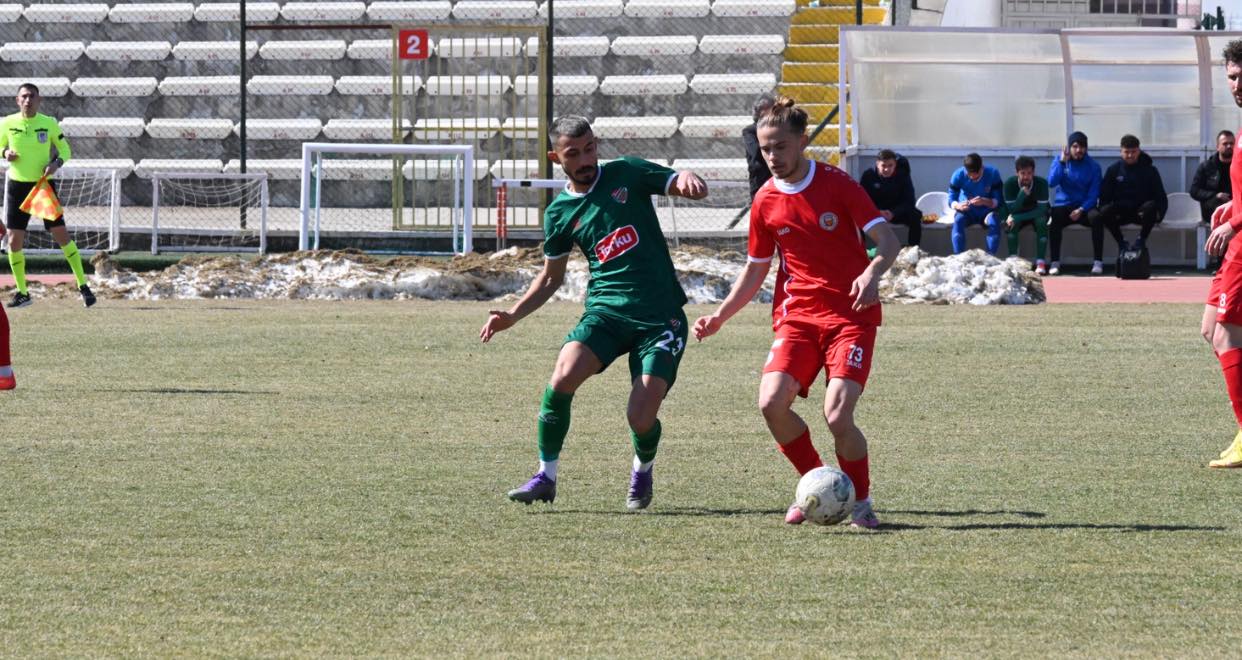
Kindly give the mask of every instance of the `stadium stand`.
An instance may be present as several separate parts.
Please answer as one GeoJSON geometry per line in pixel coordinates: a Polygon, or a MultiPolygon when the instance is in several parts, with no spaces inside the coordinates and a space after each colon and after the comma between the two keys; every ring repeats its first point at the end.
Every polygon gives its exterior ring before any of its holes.
{"type": "MultiPolygon", "coordinates": [[[[343,76],[336,80],[335,90],[342,95],[381,96],[390,96],[393,88],[393,80],[391,76],[343,76]]],[[[404,94],[415,94],[419,90],[423,88],[424,82],[420,77],[407,75],[402,77],[402,90],[404,94]]]]}
{"type": "Polygon", "coordinates": [[[66,163],[63,170],[67,172],[86,170],[117,170],[120,178],[128,177],[135,170],[135,162],[131,159],[105,159],[79,158],[75,157],[66,163]]]}
{"type": "Polygon", "coordinates": [[[151,96],[157,89],[158,81],[153,77],[105,78],[84,78],[75,79],[71,84],[70,89],[74,95],[81,97],[142,97],[151,96]]]}
{"type": "Polygon", "coordinates": [[[518,38],[510,37],[483,37],[481,38],[448,38],[439,40],[436,45],[436,55],[445,58],[480,58],[513,57],[519,54],[522,49],[522,43],[518,38]]]}
{"type": "Polygon", "coordinates": [[[184,23],[190,21],[194,15],[194,5],[188,2],[183,3],[118,3],[109,11],[108,20],[113,23],[138,23],[142,24],[159,23],[184,23]]]}
{"type": "MultiPolygon", "coordinates": [[[[588,19],[611,18],[623,16],[624,5],[622,0],[558,0],[554,7],[554,16],[557,20],[564,19],[588,19]]],[[[547,5],[544,1],[539,8],[538,17],[546,19],[547,15],[547,5]]]]}
{"type": "Polygon", "coordinates": [[[134,168],[134,173],[141,178],[148,179],[152,172],[203,173],[218,173],[222,171],[222,162],[217,159],[167,159],[147,158],[139,161],[134,168]]]}
{"type": "Polygon", "coordinates": [[[653,57],[664,56],[683,56],[693,54],[698,48],[698,40],[695,36],[648,36],[618,37],[611,43],[611,52],[616,55],[653,57]]]}
{"type": "Polygon", "coordinates": [[[746,114],[737,116],[690,116],[684,117],[679,127],[679,132],[686,137],[720,139],[740,138],[742,129],[752,123],[752,118],[746,114]]]}
{"type": "Polygon", "coordinates": [[[213,96],[236,95],[240,87],[240,76],[195,76],[183,77],[165,77],[158,85],[160,94],[166,96],[213,96]]]}
{"type": "Polygon", "coordinates": [[[275,40],[265,43],[259,50],[259,56],[264,59],[275,60],[339,60],[345,57],[347,47],[346,42],[341,40],[305,41],[293,41],[275,40]]]}
{"type": "MultiPolygon", "coordinates": [[[[282,140],[311,141],[319,137],[323,126],[319,119],[307,118],[291,119],[247,119],[247,139],[268,140],[282,140]]],[[[239,121],[232,130],[235,134],[240,135],[241,125],[239,121]]]]}
{"type": "Polygon", "coordinates": [[[540,178],[540,160],[517,160],[507,159],[494,162],[490,168],[490,173],[493,177],[509,179],[540,178]]]}
{"type": "Polygon", "coordinates": [[[73,61],[78,59],[85,50],[82,42],[70,41],[62,42],[24,43],[6,43],[0,47],[0,60],[7,62],[44,62],[73,61]]]}
{"type": "MultiPolygon", "coordinates": [[[[173,59],[196,61],[231,61],[235,62],[239,60],[239,47],[238,42],[202,41],[181,41],[171,48],[173,59]]],[[[247,41],[246,50],[248,59],[252,59],[257,55],[259,48],[258,41],[247,41]]]]}
{"type": "Polygon", "coordinates": [[[368,19],[375,21],[447,21],[452,13],[452,3],[447,0],[424,0],[419,2],[371,2],[366,11],[368,19]]]}
{"type": "Polygon", "coordinates": [[[162,118],[151,120],[146,127],[147,134],[154,138],[167,139],[208,140],[221,140],[227,137],[233,131],[233,123],[227,119],[197,119],[193,118],[185,119],[162,118]]]}
{"type": "Polygon", "coordinates": [[[21,18],[24,7],[20,4],[13,3],[11,4],[0,4],[0,23],[11,23],[15,22],[21,18]]]}
{"type": "Polygon", "coordinates": [[[710,159],[680,158],[673,161],[672,165],[673,169],[682,170],[691,170],[708,180],[739,181],[747,180],[748,170],[745,158],[729,159],[710,159]]]}
{"type": "Polygon", "coordinates": [[[484,21],[529,20],[535,18],[538,12],[538,5],[532,0],[493,1],[489,0],[459,0],[453,5],[452,16],[457,19],[468,21],[484,21]]]}
{"type": "Polygon", "coordinates": [[[335,82],[331,75],[303,75],[293,76],[255,75],[247,83],[247,88],[250,93],[257,95],[289,96],[294,95],[328,95],[334,87],[335,82]]]}
{"type": "Polygon", "coordinates": [[[413,137],[417,140],[452,140],[456,139],[485,140],[494,136],[500,131],[501,123],[499,119],[495,118],[476,119],[472,118],[432,118],[416,120],[413,127],[413,137]]]}
{"type": "MultiPolygon", "coordinates": [[[[391,142],[393,137],[393,120],[389,119],[331,119],[323,126],[323,133],[329,140],[391,142]]],[[[404,127],[403,136],[409,133],[409,120],[403,122],[404,127]]]]}
{"type": "Polygon", "coordinates": [[[343,1],[341,2],[287,2],[281,7],[280,16],[289,21],[300,22],[355,21],[362,18],[366,10],[366,2],[343,1]]]}
{"type": "Polygon", "coordinates": [[[720,17],[787,17],[795,13],[797,6],[796,0],[716,0],[711,6],[711,14],[720,17]]]}
{"type": "Polygon", "coordinates": [[[612,75],[604,78],[600,85],[600,90],[603,94],[611,96],[625,95],[640,96],[663,95],[676,95],[685,93],[688,88],[687,76],[681,75],[612,75]]]}
{"type": "Polygon", "coordinates": [[[427,78],[423,86],[427,94],[433,96],[499,96],[511,88],[509,77],[497,75],[480,75],[478,76],[432,76],[427,78]]]}
{"type": "Polygon", "coordinates": [[[700,18],[708,16],[710,12],[710,0],[628,0],[623,11],[626,16],[637,18],[700,18]]]}
{"type": "MultiPolygon", "coordinates": [[[[578,37],[557,37],[553,43],[553,53],[555,58],[596,58],[603,57],[610,52],[610,43],[607,37],[599,36],[580,36],[578,37]]],[[[538,41],[532,37],[526,44],[526,52],[528,56],[533,57],[538,55],[538,41]]]]}
{"type": "Polygon", "coordinates": [[[758,54],[773,55],[781,55],[785,50],[786,46],[784,38],[780,35],[704,35],[699,43],[699,50],[706,54],[729,55],[754,55],[758,54]]]}
{"type": "Polygon", "coordinates": [[[385,39],[361,39],[352,41],[347,50],[348,57],[353,60],[391,60],[393,49],[392,41],[385,39]]]}
{"type": "Polygon", "coordinates": [[[597,117],[591,123],[595,133],[599,137],[606,139],[622,139],[651,138],[666,139],[672,136],[678,129],[678,121],[676,117],[597,117]]]}
{"type": "MultiPolygon", "coordinates": [[[[557,96],[581,96],[593,94],[599,88],[599,80],[594,76],[577,76],[555,75],[553,79],[553,93],[557,96]]],[[[538,93],[538,77],[534,76],[521,75],[514,78],[513,83],[513,88],[516,94],[520,96],[532,95],[538,93]]]]}
{"type": "MultiPolygon", "coordinates": [[[[272,179],[277,180],[298,181],[301,177],[301,159],[247,159],[247,172],[265,173],[272,179]]],[[[223,171],[227,173],[240,173],[240,160],[234,158],[226,164],[223,171]]]]}
{"type": "Polygon", "coordinates": [[[23,17],[29,23],[101,23],[109,16],[109,6],[104,3],[83,3],[79,4],[29,4],[23,12],[23,17]]]}
{"type": "MultiPolygon", "coordinates": [[[[85,48],[85,55],[92,61],[110,62],[161,61],[167,58],[172,49],[172,45],[166,41],[122,42],[109,41],[105,42],[95,41],[85,48]]],[[[234,43],[234,51],[238,47],[234,43]]]]}
{"type": "Polygon", "coordinates": [[[769,91],[775,86],[776,80],[774,74],[762,73],[755,74],[696,74],[690,83],[690,87],[698,94],[733,94],[756,95],[769,91]]]}
{"type": "MultiPolygon", "coordinates": [[[[406,162],[402,169],[404,177],[411,180],[439,180],[452,178],[452,161],[444,160],[434,160],[418,159],[406,162]]],[[[490,173],[488,160],[476,159],[474,163],[474,180],[479,181],[484,180],[490,173]]]]}
{"type": "Polygon", "coordinates": [[[144,120],[139,117],[66,117],[60,121],[60,125],[67,138],[121,138],[130,139],[140,137],[144,131],[144,120]]]}
{"type": "Polygon", "coordinates": [[[16,91],[21,84],[29,82],[39,87],[41,96],[46,97],[62,97],[69,93],[71,81],[64,77],[32,77],[30,78],[0,78],[0,89],[16,91]]]}
{"type": "Polygon", "coordinates": [[[378,181],[390,181],[393,177],[393,166],[391,160],[376,160],[336,158],[323,160],[322,178],[326,181],[335,180],[341,180],[358,181],[363,180],[378,181]]]}
{"type": "Polygon", "coordinates": [[[500,132],[508,138],[538,138],[538,122],[537,118],[529,117],[507,117],[501,124],[500,132]]]}
{"type": "MultiPolygon", "coordinates": [[[[194,15],[195,20],[202,22],[238,22],[240,18],[239,3],[235,2],[230,3],[226,2],[212,3],[200,3],[195,10],[194,15]]],[[[254,22],[269,22],[274,21],[280,16],[280,6],[278,2],[252,2],[246,1],[247,20],[254,22]]]]}

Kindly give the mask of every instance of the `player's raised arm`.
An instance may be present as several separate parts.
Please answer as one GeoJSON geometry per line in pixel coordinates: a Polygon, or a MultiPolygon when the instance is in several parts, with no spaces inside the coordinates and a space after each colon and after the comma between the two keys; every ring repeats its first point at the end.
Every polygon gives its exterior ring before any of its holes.
{"type": "Polygon", "coordinates": [[[493,310],[489,311],[489,318],[478,334],[483,342],[487,342],[497,333],[511,327],[547,302],[563,283],[568,263],[568,254],[555,258],[545,258],[544,267],[521,298],[507,311],[493,310]]]}
{"type": "Polygon", "coordinates": [[[678,196],[689,199],[696,200],[705,198],[708,194],[708,190],[706,182],[696,174],[688,170],[678,171],[675,179],[669,187],[668,194],[672,196],[678,196]]]}
{"type": "Polygon", "coordinates": [[[754,298],[761,288],[770,268],[772,262],[768,259],[759,261],[750,260],[733,285],[729,294],[713,314],[698,318],[693,325],[693,332],[696,340],[701,341],[719,331],[724,324],[754,298]]]}

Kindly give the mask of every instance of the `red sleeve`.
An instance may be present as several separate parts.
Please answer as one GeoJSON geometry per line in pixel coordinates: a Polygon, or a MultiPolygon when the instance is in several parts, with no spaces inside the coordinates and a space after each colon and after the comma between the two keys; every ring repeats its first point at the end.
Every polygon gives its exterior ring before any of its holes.
{"type": "MultiPolygon", "coordinates": [[[[1236,187],[1242,185],[1242,162],[1235,162],[1230,163],[1229,175],[1231,180],[1232,190],[1242,190],[1242,188],[1236,187]]],[[[1229,213],[1228,221],[1235,232],[1242,231],[1242,213],[1237,212],[1236,206],[1231,206],[1229,213]]]]}
{"type": "Polygon", "coordinates": [[[748,261],[759,262],[770,261],[775,252],[776,246],[773,236],[768,230],[764,222],[761,210],[762,203],[765,198],[761,192],[754,200],[751,207],[748,243],[748,261]]]}

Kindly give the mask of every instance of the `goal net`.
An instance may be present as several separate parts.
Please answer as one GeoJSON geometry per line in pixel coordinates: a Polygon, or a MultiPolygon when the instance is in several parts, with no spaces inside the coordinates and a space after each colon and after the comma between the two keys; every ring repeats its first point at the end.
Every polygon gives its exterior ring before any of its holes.
{"type": "MultiPolygon", "coordinates": [[[[101,251],[117,251],[120,245],[120,178],[116,170],[98,169],[73,169],[66,167],[54,175],[53,179],[57,194],[63,208],[67,231],[81,253],[90,254],[101,251]]],[[[60,253],[60,247],[39,218],[31,218],[22,250],[31,254],[60,253]]],[[[5,179],[4,209],[6,218],[9,205],[19,205],[25,200],[8,198],[8,172],[5,179]]],[[[8,235],[6,234],[3,245],[7,249],[8,235]]]]}
{"type": "Polygon", "coordinates": [[[299,249],[331,249],[355,246],[370,251],[444,253],[464,254],[473,250],[473,225],[475,214],[475,186],[487,167],[475,160],[472,145],[408,145],[361,143],[303,143],[299,241],[299,249]]]}
{"type": "Polygon", "coordinates": [[[153,255],[162,252],[266,252],[267,242],[268,182],[266,174],[174,173],[154,172],[152,176],[152,216],[151,249],[153,255]]]}

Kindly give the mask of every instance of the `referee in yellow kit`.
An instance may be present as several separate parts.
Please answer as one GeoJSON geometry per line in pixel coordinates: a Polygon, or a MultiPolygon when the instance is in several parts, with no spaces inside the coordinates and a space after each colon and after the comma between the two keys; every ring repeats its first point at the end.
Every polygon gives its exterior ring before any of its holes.
{"type": "MultiPolygon", "coordinates": [[[[19,207],[41,177],[54,175],[71,155],[71,150],[57,121],[51,117],[37,112],[42,99],[36,85],[27,82],[19,87],[16,99],[19,112],[6,116],[0,124],[0,154],[9,164],[8,183],[5,193],[6,225],[10,231],[8,258],[18,291],[8,306],[14,308],[27,306],[33,303],[27,289],[24,255],[22,251],[30,214],[22,212],[19,207]]],[[[76,244],[70,239],[63,216],[55,221],[44,220],[44,224],[60,246],[73,272],[85,306],[90,307],[97,301],[87,284],[81,258],[76,244]]]]}

